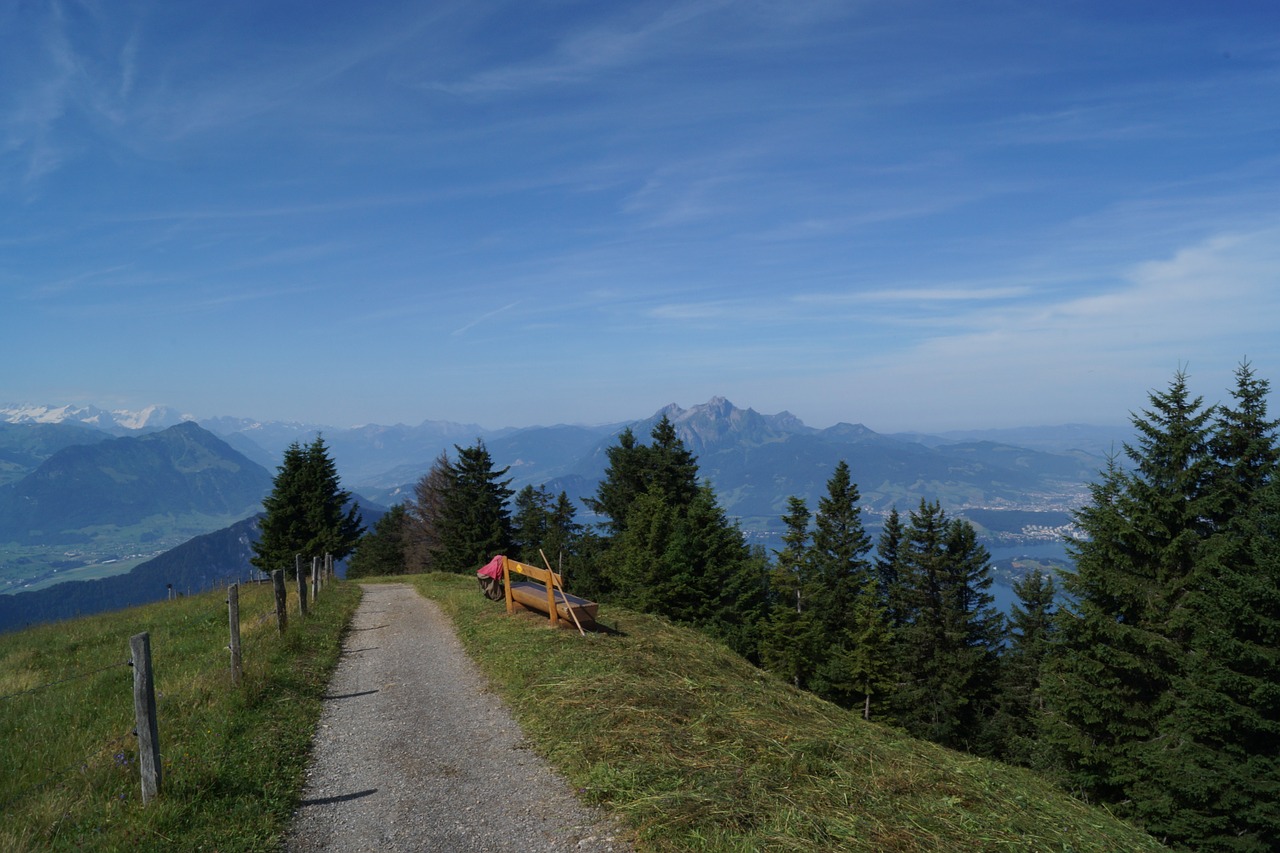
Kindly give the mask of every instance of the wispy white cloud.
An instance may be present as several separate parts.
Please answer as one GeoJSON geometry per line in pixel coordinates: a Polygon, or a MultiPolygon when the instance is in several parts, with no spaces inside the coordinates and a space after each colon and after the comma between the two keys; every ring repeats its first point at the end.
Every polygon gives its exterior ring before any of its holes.
{"type": "Polygon", "coordinates": [[[487,313],[452,331],[451,335],[457,337],[464,335],[472,329],[511,311],[521,304],[519,299],[487,313]]]}
{"type": "Polygon", "coordinates": [[[615,20],[605,24],[590,25],[564,34],[536,59],[483,70],[457,81],[430,80],[425,87],[447,93],[468,96],[504,95],[551,86],[579,82],[606,71],[616,70],[637,63],[649,63],[671,50],[679,40],[672,35],[701,18],[732,5],[726,0],[696,0],[652,11],[652,6],[615,14],[615,20]]]}

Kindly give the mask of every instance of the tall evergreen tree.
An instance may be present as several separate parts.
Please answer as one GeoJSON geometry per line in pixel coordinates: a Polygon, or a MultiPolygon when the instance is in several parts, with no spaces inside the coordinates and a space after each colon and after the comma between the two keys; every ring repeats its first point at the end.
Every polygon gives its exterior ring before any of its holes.
{"type": "Polygon", "coordinates": [[[1000,617],[992,605],[989,554],[977,542],[972,526],[961,520],[948,520],[939,503],[922,501],[918,511],[912,512],[900,547],[898,564],[903,593],[903,626],[895,636],[894,650],[897,684],[890,701],[896,720],[914,735],[956,748],[971,749],[979,740],[993,696],[996,654],[1000,639],[1000,617]]]}
{"type": "Polygon", "coordinates": [[[1124,473],[1113,460],[1091,492],[1091,503],[1076,513],[1076,523],[1089,537],[1072,545],[1076,568],[1063,581],[1073,605],[1064,610],[1059,647],[1049,659],[1050,736],[1066,768],[1068,784],[1086,795],[1110,802],[1133,802],[1131,813],[1140,819],[1146,805],[1130,800],[1136,785],[1145,784],[1150,771],[1146,765],[1172,685],[1185,661],[1182,650],[1194,629],[1183,606],[1186,595],[1205,576],[1205,546],[1211,528],[1213,470],[1208,454],[1208,423],[1212,413],[1189,393],[1186,374],[1179,370],[1166,391],[1149,394],[1150,408],[1133,417],[1138,443],[1124,448],[1134,470],[1124,473]]]}
{"type": "Polygon", "coordinates": [[[551,515],[551,494],[542,486],[525,485],[515,496],[512,515],[512,546],[514,552],[511,556],[525,563],[540,566],[542,565],[539,553],[543,548],[550,529],[551,515]]]}
{"type": "Polygon", "coordinates": [[[407,501],[404,533],[406,570],[411,573],[435,570],[441,557],[442,548],[441,535],[444,500],[450,485],[449,461],[446,453],[441,453],[428,472],[415,483],[412,500],[407,501]]]}
{"type": "Polygon", "coordinates": [[[845,642],[840,646],[838,653],[841,657],[835,670],[840,674],[840,680],[835,686],[842,694],[862,697],[862,713],[865,720],[872,719],[873,700],[887,693],[894,683],[893,656],[894,629],[888,611],[872,585],[867,585],[858,596],[852,619],[853,627],[846,630],[845,642]]]}
{"type": "Polygon", "coordinates": [[[606,455],[609,461],[604,476],[598,486],[596,496],[582,499],[585,505],[603,519],[601,524],[606,536],[617,537],[625,530],[627,516],[635,499],[648,490],[648,450],[638,443],[632,430],[628,427],[619,436],[618,443],[607,450],[606,455]]]}
{"type": "Polygon", "coordinates": [[[784,528],[782,549],[776,551],[770,577],[771,606],[768,621],[763,630],[761,654],[765,666],[799,688],[810,689],[815,669],[823,654],[824,632],[819,610],[810,607],[817,590],[814,582],[809,544],[811,515],[805,501],[796,495],[788,499],[788,513],[782,517],[784,528]]]}
{"type": "Polygon", "coordinates": [[[350,503],[350,493],[341,488],[335,467],[321,436],[305,447],[294,441],[286,450],[273,482],[272,492],[263,502],[265,513],[259,525],[260,536],[253,544],[252,564],[264,572],[281,569],[293,574],[297,556],[310,557],[331,554],[339,561],[349,555],[363,530],[358,505],[350,503]]]}
{"type": "Polygon", "coordinates": [[[827,483],[827,494],[819,500],[811,549],[814,582],[821,590],[813,609],[821,610],[828,633],[835,635],[852,625],[852,614],[856,600],[868,585],[875,583],[872,566],[867,556],[873,546],[862,522],[859,489],[852,480],[848,463],[841,459],[827,483]]]}
{"type": "Polygon", "coordinates": [[[648,490],[658,489],[666,495],[668,501],[678,506],[685,506],[693,503],[700,490],[696,457],[685,446],[668,417],[664,414],[652,431],[648,455],[647,470],[648,490]]]}
{"type": "Polygon", "coordinates": [[[457,461],[449,463],[447,487],[442,500],[440,526],[441,556],[439,569],[464,573],[478,569],[496,554],[507,552],[511,548],[512,534],[508,502],[514,493],[509,487],[511,480],[503,478],[509,469],[495,470],[492,458],[483,441],[479,439],[475,445],[465,448],[454,446],[458,454],[457,461]]]}
{"type": "Polygon", "coordinates": [[[886,615],[891,628],[896,629],[904,625],[906,605],[903,599],[903,591],[899,576],[899,563],[904,531],[899,512],[895,505],[890,510],[883,525],[876,547],[875,568],[878,596],[885,609],[886,615]]]}
{"type": "Polygon", "coordinates": [[[982,751],[1007,762],[1024,766],[1043,766],[1039,737],[1043,715],[1043,699],[1040,683],[1041,669],[1054,637],[1054,623],[1056,586],[1051,576],[1037,569],[1013,583],[1017,601],[1011,606],[1006,650],[1001,654],[995,716],[992,721],[989,739],[982,751]]]}
{"type": "Polygon", "coordinates": [[[1196,564],[1169,621],[1168,636],[1178,646],[1179,664],[1161,701],[1155,735],[1141,750],[1141,772],[1129,792],[1136,816],[1151,832],[1196,849],[1267,850],[1280,846],[1280,783],[1275,746],[1280,740],[1280,670],[1277,652],[1278,590],[1275,568],[1275,517],[1267,502],[1274,491],[1277,455],[1276,426],[1266,415],[1267,382],[1256,379],[1246,362],[1236,371],[1235,405],[1218,407],[1209,442],[1214,476],[1207,500],[1214,528],[1196,552],[1196,564]]]}
{"type": "Polygon", "coordinates": [[[373,530],[363,535],[358,542],[349,560],[346,575],[348,579],[363,577],[404,574],[406,569],[404,531],[406,514],[405,506],[400,504],[393,507],[374,523],[373,530]]]}
{"type": "Polygon", "coordinates": [[[606,577],[589,581],[619,603],[698,627],[726,641],[737,651],[752,658],[758,657],[759,623],[765,607],[765,561],[747,548],[740,530],[730,524],[709,486],[699,486],[696,459],[685,447],[666,417],[653,428],[651,446],[638,446],[628,430],[621,435],[619,445],[608,451],[610,466],[594,498],[586,503],[603,517],[609,539],[601,561],[608,569],[606,577]]]}
{"type": "Polygon", "coordinates": [[[1064,580],[1071,602],[1061,623],[1061,638],[1046,662],[1043,676],[1052,737],[1069,783],[1090,796],[1108,802],[1161,838],[1197,849],[1268,850],[1280,845],[1279,779],[1274,745],[1280,735],[1280,680],[1276,650],[1280,634],[1280,588],[1274,563],[1278,529],[1266,503],[1274,490],[1277,452],[1274,423],[1266,417],[1266,385],[1244,364],[1237,372],[1234,407],[1205,408],[1187,392],[1186,376],[1179,370],[1166,392],[1150,394],[1151,407],[1135,418],[1141,442],[1125,449],[1135,467],[1125,475],[1112,464],[1077,519],[1090,538],[1076,546],[1076,567],[1064,580]]]}
{"type": "MultiPolygon", "coordinates": [[[[856,621],[859,601],[864,595],[872,596],[866,604],[874,603],[876,581],[868,554],[873,545],[862,524],[859,489],[852,479],[848,463],[841,459],[827,483],[827,494],[820,499],[809,557],[814,591],[810,606],[822,628],[824,639],[811,688],[820,695],[846,706],[866,697],[855,685],[848,667],[851,661],[851,644],[860,628],[856,621]]],[[[879,617],[875,609],[863,605],[864,614],[879,617]]]]}
{"type": "Polygon", "coordinates": [[[312,533],[304,551],[314,556],[330,554],[338,561],[351,553],[364,530],[359,507],[351,502],[351,492],[342,489],[336,467],[322,436],[318,435],[304,450],[305,466],[305,480],[311,497],[307,504],[307,523],[312,533]]]}
{"type": "Polygon", "coordinates": [[[541,549],[556,569],[576,577],[581,567],[580,563],[583,526],[576,521],[576,511],[566,492],[562,490],[549,510],[546,533],[541,549]]]}

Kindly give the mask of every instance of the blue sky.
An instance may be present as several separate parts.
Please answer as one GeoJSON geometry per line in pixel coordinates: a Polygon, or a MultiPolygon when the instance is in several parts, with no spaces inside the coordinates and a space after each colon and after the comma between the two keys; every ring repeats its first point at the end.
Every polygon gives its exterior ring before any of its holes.
{"type": "Polygon", "coordinates": [[[0,401],[134,407],[160,402],[199,416],[234,415],[346,425],[449,420],[495,426],[626,420],[721,395],[766,414],[787,409],[814,427],[856,421],[881,431],[1123,421],[1182,366],[1208,402],[1226,398],[1233,368],[1246,356],[1261,376],[1280,383],[1280,12],[1275,2],[698,2],[177,2],[166,0],[65,1],[0,5],[0,401]]]}

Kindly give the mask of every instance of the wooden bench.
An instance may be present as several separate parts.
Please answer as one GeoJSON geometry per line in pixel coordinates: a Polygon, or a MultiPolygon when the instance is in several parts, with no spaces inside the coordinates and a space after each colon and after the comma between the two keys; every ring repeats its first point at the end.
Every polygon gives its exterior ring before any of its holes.
{"type": "Polygon", "coordinates": [[[517,605],[548,614],[551,624],[558,625],[561,620],[580,626],[595,623],[599,604],[564,592],[562,576],[558,573],[503,557],[503,580],[508,614],[512,613],[517,605]],[[513,582],[512,573],[528,577],[530,581],[513,582]]]}

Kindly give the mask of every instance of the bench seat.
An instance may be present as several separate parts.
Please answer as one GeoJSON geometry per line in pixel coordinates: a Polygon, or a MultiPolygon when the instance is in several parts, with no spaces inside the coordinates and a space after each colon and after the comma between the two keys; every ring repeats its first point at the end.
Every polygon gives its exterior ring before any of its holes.
{"type": "MultiPolygon", "coordinates": [[[[571,622],[576,614],[578,623],[595,623],[598,610],[597,603],[554,589],[554,595],[556,607],[560,618],[571,622]]],[[[549,607],[545,585],[537,582],[522,581],[510,583],[510,594],[512,599],[523,606],[545,613],[549,607]]]]}

